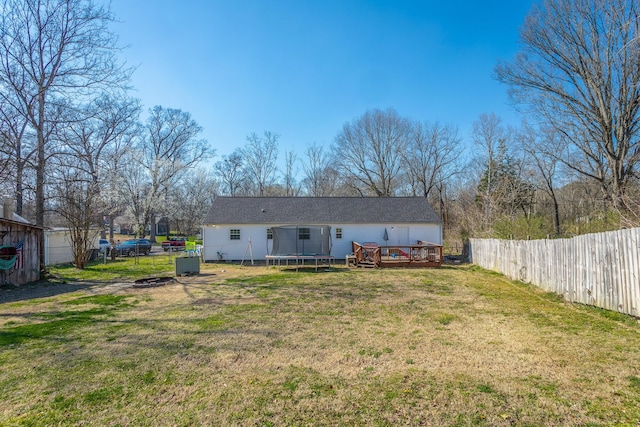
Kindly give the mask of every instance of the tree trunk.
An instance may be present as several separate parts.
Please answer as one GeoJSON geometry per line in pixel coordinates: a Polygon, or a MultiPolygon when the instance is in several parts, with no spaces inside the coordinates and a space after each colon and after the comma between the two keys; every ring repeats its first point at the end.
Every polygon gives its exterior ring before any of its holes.
{"type": "Polygon", "coordinates": [[[21,161],[19,161],[16,168],[15,196],[16,202],[15,213],[19,215],[23,215],[23,197],[24,185],[23,183],[24,167],[21,161]]]}
{"type": "Polygon", "coordinates": [[[150,239],[151,243],[156,243],[156,215],[153,211],[150,215],[150,226],[149,224],[150,230],[150,236],[149,241],[150,239]]]}
{"type": "MultiPolygon", "coordinates": [[[[44,227],[45,193],[45,179],[46,157],[44,129],[45,105],[45,97],[42,91],[38,96],[38,123],[36,123],[37,137],[36,185],[35,192],[35,217],[36,225],[40,227],[44,227]]],[[[39,268],[41,272],[45,270],[45,262],[44,258],[45,250],[45,244],[44,239],[39,239],[39,253],[40,263],[39,268]]]]}

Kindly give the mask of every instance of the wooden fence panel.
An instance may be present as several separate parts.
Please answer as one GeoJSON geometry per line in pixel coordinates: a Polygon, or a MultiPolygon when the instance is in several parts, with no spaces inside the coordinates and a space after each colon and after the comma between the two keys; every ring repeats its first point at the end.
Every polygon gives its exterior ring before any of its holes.
{"type": "Polygon", "coordinates": [[[562,295],[568,301],[591,305],[640,317],[640,228],[635,228],[610,232],[584,235],[569,239],[523,241],[490,239],[470,239],[472,262],[484,268],[502,273],[511,278],[535,285],[547,291],[562,295]]]}

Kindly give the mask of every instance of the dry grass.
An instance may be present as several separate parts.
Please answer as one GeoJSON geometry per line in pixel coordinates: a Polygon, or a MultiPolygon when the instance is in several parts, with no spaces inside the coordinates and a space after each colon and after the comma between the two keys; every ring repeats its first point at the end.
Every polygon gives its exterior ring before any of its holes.
{"type": "Polygon", "coordinates": [[[40,299],[0,304],[0,425],[380,425],[636,425],[640,420],[640,328],[632,319],[595,309],[565,304],[557,298],[475,268],[444,268],[437,270],[337,270],[321,273],[284,271],[262,267],[210,266],[199,277],[178,279],[175,285],[142,290],[128,287],[102,294],[102,286],[40,299]]]}

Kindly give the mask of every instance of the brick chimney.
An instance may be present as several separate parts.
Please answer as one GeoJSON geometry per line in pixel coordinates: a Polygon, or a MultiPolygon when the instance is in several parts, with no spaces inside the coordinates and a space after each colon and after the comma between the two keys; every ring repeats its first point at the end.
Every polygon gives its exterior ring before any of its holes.
{"type": "Polygon", "coordinates": [[[14,219],[14,215],[13,199],[8,196],[3,196],[2,199],[3,206],[2,213],[2,217],[6,219],[12,220],[14,219]]]}

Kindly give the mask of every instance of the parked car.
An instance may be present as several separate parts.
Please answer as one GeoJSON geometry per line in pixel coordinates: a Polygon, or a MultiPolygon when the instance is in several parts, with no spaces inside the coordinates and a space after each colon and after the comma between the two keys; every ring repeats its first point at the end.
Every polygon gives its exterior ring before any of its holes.
{"type": "Polygon", "coordinates": [[[151,242],[147,239],[130,239],[123,242],[117,244],[115,248],[117,254],[121,256],[135,256],[136,254],[143,255],[148,255],[151,250],[151,242]]]}
{"type": "Polygon", "coordinates": [[[107,239],[99,239],[99,252],[102,253],[106,253],[108,256],[111,245],[107,239]]]}
{"type": "Polygon", "coordinates": [[[168,252],[170,248],[173,251],[180,250],[184,250],[185,248],[185,242],[187,241],[187,237],[172,237],[167,240],[162,242],[161,245],[163,250],[168,252]]]}

